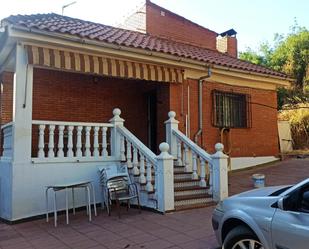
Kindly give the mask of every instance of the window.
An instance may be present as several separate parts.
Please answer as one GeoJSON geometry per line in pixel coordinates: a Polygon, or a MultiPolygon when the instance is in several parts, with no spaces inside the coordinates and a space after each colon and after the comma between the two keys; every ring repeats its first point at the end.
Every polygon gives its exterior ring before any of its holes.
{"type": "Polygon", "coordinates": [[[251,126],[251,119],[250,104],[249,106],[250,100],[250,96],[245,94],[241,94],[228,92],[216,91],[216,90],[212,92],[213,98],[213,125],[217,127],[236,128],[247,128],[251,126]]]}

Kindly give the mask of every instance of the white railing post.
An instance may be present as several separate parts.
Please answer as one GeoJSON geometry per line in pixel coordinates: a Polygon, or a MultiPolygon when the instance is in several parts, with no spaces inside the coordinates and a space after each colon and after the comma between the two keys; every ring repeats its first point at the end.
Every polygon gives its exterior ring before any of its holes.
{"type": "Polygon", "coordinates": [[[48,154],[48,158],[54,158],[55,153],[54,152],[54,135],[55,125],[49,125],[49,140],[48,149],[49,147],[48,154]]]}
{"type": "Polygon", "coordinates": [[[107,145],[107,127],[103,127],[102,130],[102,156],[104,157],[108,156],[107,145]]]}
{"type": "Polygon", "coordinates": [[[84,139],[86,139],[85,144],[85,157],[91,157],[91,153],[90,146],[91,148],[90,139],[91,126],[86,126],[85,129],[86,138],[84,139]]]}
{"type": "Polygon", "coordinates": [[[44,146],[45,145],[44,142],[45,126],[46,125],[39,125],[39,135],[38,150],[39,148],[38,152],[38,156],[39,158],[43,158],[45,157],[44,146]]]}
{"type": "Polygon", "coordinates": [[[81,158],[83,156],[82,149],[82,133],[83,127],[81,126],[77,126],[77,135],[76,150],[76,157],[81,158]]]}
{"type": "Polygon", "coordinates": [[[142,184],[146,183],[145,172],[145,158],[143,154],[141,152],[140,155],[140,173],[139,182],[142,184]]]}
{"type": "Polygon", "coordinates": [[[175,158],[173,159],[177,159],[177,141],[176,136],[173,135],[173,130],[178,130],[178,127],[179,121],[175,120],[176,114],[174,111],[170,111],[168,114],[169,118],[166,122],[165,120],[166,130],[166,140],[169,145],[169,150],[170,154],[175,158]]]}
{"type": "Polygon", "coordinates": [[[213,198],[215,201],[219,201],[224,199],[224,198],[228,197],[228,172],[227,167],[228,161],[227,163],[228,156],[223,153],[224,146],[220,143],[215,144],[216,153],[211,156],[212,160],[212,175],[209,176],[212,177],[212,186],[213,198]]]}
{"type": "Polygon", "coordinates": [[[117,126],[123,126],[125,120],[120,117],[121,111],[119,108],[115,108],[113,111],[114,118],[110,119],[110,123],[114,125],[114,126],[111,130],[111,154],[116,157],[119,157],[120,159],[121,140],[121,136],[117,131],[117,126]]]}
{"type": "Polygon", "coordinates": [[[206,163],[204,159],[200,158],[200,170],[201,168],[200,173],[200,186],[202,187],[206,187],[207,184],[206,183],[205,176],[206,178],[206,163]]]}
{"type": "Polygon", "coordinates": [[[74,126],[70,126],[72,125],[68,126],[68,142],[67,146],[68,150],[67,153],[67,157],[72,158],[74,156],[73,149],[73,134],[74,126]]]}
{"type": "Polygon", "coordinates": [[[158,208],[160,212],[165,212],[170,210],[174,210],[174,176],[173,161],[173,157],[168,153],[169,149],[169,145],[166,143],[161,143],[159,147],[161,154],[157,158],[156,175],[157,173],[156,181],[155,186],[156,184],[156,192],[158,203],[158,208]]]}
{"type": "Polygon", "coordinates": [[[98,135],[100,127],[99,126],[95,126],[94,129],[94,135],[93,150],[93,156],[97,158],[99,157],[99,144],[98,135]]]}
{"type": "Polygon", "coordinates": [[[126,157],[127,161],[127,165],[128,169],[132,169],[133,168],[132,161],[132,149],[131,151],[132,146],[130,142],[128,141],[130,140],[126,140],[127,150],[126,157]]]}
{"type": "Polygon", "coordinates": [[[59,158],[63,158],[64,156],[64,150],[63,152],[64,144],[63,140],[64,130],[64,125],[59,125],[61,126],[58,126],[59,137],[58,138],[58,148],[57,157],[59,158]]]}

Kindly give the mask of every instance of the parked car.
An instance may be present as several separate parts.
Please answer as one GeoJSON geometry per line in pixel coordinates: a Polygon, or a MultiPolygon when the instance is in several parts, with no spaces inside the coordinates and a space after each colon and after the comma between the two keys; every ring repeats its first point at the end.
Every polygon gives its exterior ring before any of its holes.
{"type": "Polygon", "coordinates": [[[225,249],[309,249],[309,178],[293,186],[284,186],[268,187],[249,191],[227,198],[219,203],[213,212],[212,223],[218,242],[225,249]]]}

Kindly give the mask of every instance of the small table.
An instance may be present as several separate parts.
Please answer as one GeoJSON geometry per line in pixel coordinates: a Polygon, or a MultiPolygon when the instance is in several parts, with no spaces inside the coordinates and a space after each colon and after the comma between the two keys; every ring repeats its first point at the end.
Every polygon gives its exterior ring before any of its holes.
{"type": "Polygon", "coordinates": [[[66,223],[69,224],[69,209],[68,192],[71,188],[72,194],[73,210],[73,214],[75,214],[75,206],[74,189],[77,188],[83,188],[85,189],[85,193],[86,205],[87,214],[89,217],[89,221],[91,221],[91,191],[92,193],[93,199],[94,213],[96,217],[97,215],[95,196],[95,193],[94,188],[91,181],[86,181],[84,182],[79,182],[64,184],[46,186],[45,196],[46,198],[46,222],[50,221],[49,220],[48,211],[48,196],[49,190],[53,190],[54,192],[54,226],[57,227],[57,209],[56,198],[56,194],[58,191],[65,190],[66,206],[66,223]]]}

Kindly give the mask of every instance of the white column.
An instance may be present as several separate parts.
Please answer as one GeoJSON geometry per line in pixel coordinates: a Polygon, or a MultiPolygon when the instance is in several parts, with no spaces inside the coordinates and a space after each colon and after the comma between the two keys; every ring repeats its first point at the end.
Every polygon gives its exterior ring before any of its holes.
{"type": "Polygon", "coordinates": [[[58,139],[58,148],[57,157],[60,158],[64,157],[64,152],[63,150],[64,146],[63,137],[64,131],[64,127],[65,126],[62,125],[58,126],[58,130],[59,134],[58,139]]]}
{"type": "Polygon", "coordinates": [[[125,139],[123,135],[120,135],[120,157],[121,159],[119,160],[123,161],[126,161],[125,150],[125,139]]]}
{"type": "Polygon", "coordinates": [[[89,126],[85,127],[86,136],[85,147],[85,157],[91,157],[90,144],[90,134],[91,128],[92,127],[89,126]]]}
{"type": "Polygon", "coordinates": [[[213,177],[212,175],[213,183],[212,181],[213,198],[215,201],[219,201],[224,199],[224,198],[228,197],[228,175],[227,164],[228,156],[223,153],[224,146],[220,143],[215,144],[216,153],[211,156],[212,160],[212,171],[213,177]]]}
{"type": "Polygon", "coordinates": [[[202,187],[206,187],[207,183],[206,185],[205,175],[206,177],[206,163],[204,159],[202,158],[200,158],[200,169],[201,167],[200,176],[200,186],[202,187]]]}
{"type": "Polygon", "coordinates": [[[98,136],[99,128],[100,127],[96,126],[94,128],[94,138],[93,149],[94,147],[93,156],[95,157],[99,157],[99,145],[98,136]]]}
{"type": "Polygon", "coordinates": [[[169,145],[169,149],[170,153],[174,158],[175,159],[177,159],[177,140],[175,136],[173,135],[172,130],[178,130],[178,127],[179,121],[175,120],[176,114],[174,111],[170,111],[168,114],[169,118],[166,122],[165,120],[166,130],[166,140],[169,145]]]}
{"type": "Polygon", "coordinates": [[[74,126],[68,126],[68,143],[67,145],[68,149],[67,153],[67,157],[72,158],[74,156],[73,149],[73,132],[74,126]]]}
{"type": "Polygon", "coordinates": [[[136,147],[133,147],[133,175],[137,176],[138,174],[139,176],[138,161],[138,151],[136,147]]]}
{"type": "Polygon", "coordinates": [[[149,192],[153,191],[152,176],[152,164],[146,157],[146,179],[147,183],[146,186],[146,190],[149,192]]]}
{"type": "Polygon", "coordinates": [[[190,171],[190,167],[189,156],[189,150],[188,146],[184,143],[184,159],[185,171],[188,172],[190,171]]]}
{"type": "Polygon", "coordinates": [[[182,145],[181,147],[182,144],[180,139],[177,139],[177,161],[176,165],[179,166],[183,166],[182,157],[182,147],[181,149],[182,145]]]}
{"type": "Polygon", "coordinates": [[[159,147],[161,154],[157,158],[157,162],[156,175],[157,173],[156,181],[157,179],[156,186],[156,193],[158,200],[158,207],[159,211],[164,212],[171,210],[174,210],[174,178],[173,157],[168,153],[169,149],[169,145],[166,143],[161,143],[159,147]]]}
{"type": "Polygon", "coordinates": [[[39,125],[39,134],[38,151],[38,158],[43,158],[45,157],[44,146],[45,145],[44,142],[45,126],[46,125],[39,125]]]}
{"type": "Polygon", "coordinates": [[[121,147],[120,135],[117,130],[117,126],[123,126],[124,122],[124,119],[120,118],[121,111],[119,108],[115,108],[113,111],[114,118],[110,119],[110,123],[114,125],[113,129],[112,127],[111,130],[111,155],[116,157],[120,158],[120,145],[121,147]]]}
{"type": "Polygon", "coordinates": [[[76,150],[76,157],[80,157],[79,158],[83,156],[82,149],[82,133],[83,127],[81,126],[77,126],[77,135],[76,150]]]}
{"type": "Polygon", "coordinates": [[[192,171],[192,179],[198,179],[197,166],[197,156],[195,152],[193,150],[192,152],[192,165],[193,163],[192,169],[193,173],[192,171]]]}
{"type": "Polygon", "coordinates": [[[127,161],[127,165],[128,169],[132,169],[133,167],[132,162],[132,158],[131,143],[130,144],[129,140],[126,140],[127,149],[127,153],[126,157],[127,161]]]}
{"type": "Polygon", "coordinates": [[[142,184],[146,183],[145,172],[145,158],[143,154],[141,152],[140,155],[140,175],[139,182],[142,184]]]}
{"type": "Polygon", "coordinates": [[[55,155],[54,150],[54,135],[55,125],[49,125],[49,140],[48,149],[49,147],[48,154],[48,158],[54,158],[55,155]]]}
{"type": "Polygon", "coordinates": [[[16,48],[16,59],[14,79],[13,90],[13,118],[12,141],[12,146],[13,150],[12,155],[12,161],[15,163],[19,163],[23,164],[26,163],[31,162],[32,137],[32,106],[33,72],[33,66],[27,64],[26,50],[23,45],[17,43],[16,48]]]}
{"type": "Polygon", "coordinates": [[[107,147],[107,127],[103,127],[102,130],[102,156],[104,157],[108,156],[107,147]]]}

